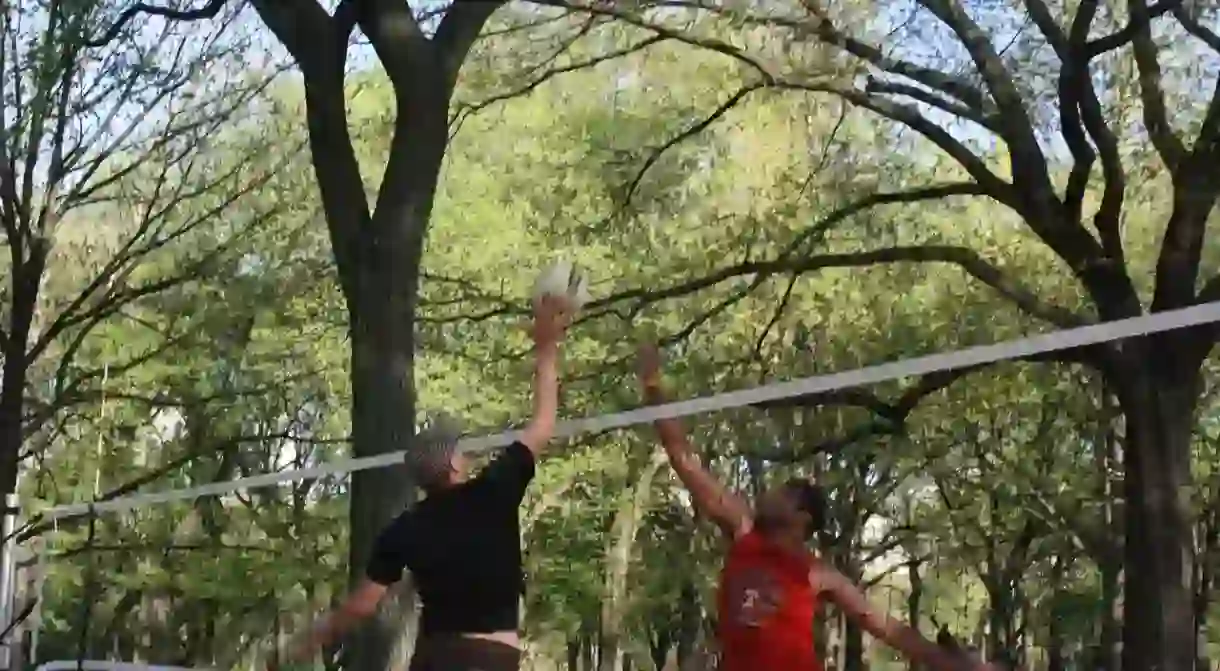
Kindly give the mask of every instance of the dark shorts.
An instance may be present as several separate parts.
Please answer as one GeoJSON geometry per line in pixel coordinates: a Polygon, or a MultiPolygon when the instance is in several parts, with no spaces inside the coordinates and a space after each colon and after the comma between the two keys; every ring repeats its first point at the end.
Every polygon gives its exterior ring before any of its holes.
{"type": "Polygon", "coordinates": [[[518,648],[499,642],[481,639],[456,636],[430,636],[417,639],[409,671],[518,671],[522,654],[518,648]]]}

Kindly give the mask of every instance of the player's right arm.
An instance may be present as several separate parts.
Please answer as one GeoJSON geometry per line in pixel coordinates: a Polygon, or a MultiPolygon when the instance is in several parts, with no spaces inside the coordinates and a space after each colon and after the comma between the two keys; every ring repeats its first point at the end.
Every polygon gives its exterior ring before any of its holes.
{"type": "MultiPolygon", "coordinates": [[[[656,421],[655,425],[671,465],[679,479],[690,493],[696,509],[714,521],[729,538],[735,539],[748,532],[752,527],[752,517],[750,509],[744,500],[727,490],[700,462],[692,447],[686,434],[678,420],[670,418],[656,421]]],[[[639,373],[643,396],[647,403],[654,405],[666,402],[661,380],[659,352],[651,345],[641,349],[639,361],[639,373]]]]}
{"type": "MultiPolygon", "coordinates": [[[[350,592],[341,605],[318,620],[292,643],[283,661],[290,663],[300,662],[310,658],[318,651],[337,642],[363,621],[376,614],[380,604],[390,587],[401,579],[406,566],[410,535],[403,518],[399,518],[383,531],[375,543],[364,579],[350,592]]],[[[274,669],[276,665],[271,663],[270,668],[274,669]]]]}
{"type": "MultiPolygon", "coordinates": [[[[301,636],[294,641],[289,650],[284,661],[288,663],[296,663],[311,658],[315,652],[328,646],[341,639],[359,623],[375,614],[388,587],[371,579],[365,579],[356,588],[352,590],[341,605],[318,620],[301,636]]],[[[273,663],[270,668],[277,668],[273,663]]]]}

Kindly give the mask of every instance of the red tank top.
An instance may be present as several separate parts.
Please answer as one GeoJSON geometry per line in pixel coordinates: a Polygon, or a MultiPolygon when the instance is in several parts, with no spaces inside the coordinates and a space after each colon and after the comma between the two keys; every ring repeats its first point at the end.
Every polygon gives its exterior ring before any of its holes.
{"type": "Polygon", "coordinates": [[[813,626],[817,600],[809,580],[812,557],[794,554],[789,550],[772,545],[760,535],[751,531],[736,541],[730,550],[721,576],[718,625],[721,650],[720,671],[823,671],[813,641],[813,626]]]}

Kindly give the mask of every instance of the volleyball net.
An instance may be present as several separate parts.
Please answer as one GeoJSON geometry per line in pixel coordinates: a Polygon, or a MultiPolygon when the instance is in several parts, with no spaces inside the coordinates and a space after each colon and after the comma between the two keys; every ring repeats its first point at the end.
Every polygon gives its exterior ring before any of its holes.
{"type": "MultiPolygon", "coordinates": [[[[346,460],[193,487],[62,506],[43,511],[35,520],[46,532],[19,544],[11,543],[12,569],[0,583],[0,606],[7,622],[21,621],[5,642],[19,641],[23,669],[70,660],[92,660],[91,664],[137,663],[142,668],[261,668],[280,642],[341,599],[347,576],[349,474],[401,463],[402,453],[346,460]]],[[[847,389],[860,389],[878,398],[893,398],[908,380],[944,371],[959,371],[1171,330],[1220,322],[1220,302],[1089,326],[1017,340],[614,413],[561,422],[556,433],[562,438],[600,436],[591,440],[639,449],[652,436],[615,430],[682,416],[699,444],[714,446],[719,458],[766,464],[797,463],[817,471],[806,473],[835,485],[834,466],[823,458],[852,443],[899,438],[867,405],[827,409],[817,402],[847,389]],[[831,437],[822,445],[815,437],[831,437]]],[[[902,495],[882,508],[908,507],[905,513],[887,513],[869,543],[885,536],[888,527],[904,526],[934,466],[912,469],[902,495]]],[[[562,570],[540,553],[563,555],[566,549],[554,544],[531,550],[531,581],[548,580],[548,573],[562,570]]],[[[506,432],[462,440],[462,449],[485,452],[507,445],[517,434],[506,432]]],[[[549,505],[540,491],[527,505],[525,531],[528,548],[530,525],[546,517],[549,505]]],[[[902,557],[879,552],[873,570],[880,586],[902,557]]],[[[661,556],[676,556],[663,540],[651,539],[661,556]]],[[[653,507],[680,504],[657,493],[653,507]]],[[[747,488],[761,485],[746,478],[732,484],[747,488]]],[[[554,604],[530,602],[526,606],[545,610],[554,604]]],[[[967,398],[951,397],[941,403],[967,403],[967,398]]]]}
{"type": "Polygon", "coordinates": [[[348,477],[342,475],[185,498],[118,510],[91,510],[58,518],[52,529],[17,556],[15,611],[34,603],[16,639],[23,642],[24,669],[87,660],[96,666],[115,663],[138,664],[131,668],[196,669],[262,669],[290,637],[335,602],[346,584],[348,477]]]}

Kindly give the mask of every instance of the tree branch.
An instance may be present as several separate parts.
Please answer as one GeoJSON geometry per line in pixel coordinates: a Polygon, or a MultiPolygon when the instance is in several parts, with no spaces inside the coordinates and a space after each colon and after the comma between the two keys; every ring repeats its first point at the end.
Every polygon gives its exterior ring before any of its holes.
{"type": "Polygon", "coordinates": [[[591,68],[599,64],[641,51],[669,38],[659,35],[654,35],[645,39],[623,48],[557,67],[549,68],[526,83],[510,91],[494,94],[473,103],[456,103],[451,125],[455,127],[451,134],[456,134],[456,126],[460,127],[465,118],[497,103],[517,98],[531,93],[543,84],[557,76],[591,68]]]}
{"type": "Polygon", "coordinates": [[[997,121],[1012,157],[1011,164],[1015,183],[1026,188],[1037,190],[1050,190],[1051,184],[1045,160],[1022,96],[1011,74],[992,46],[989,37],[970,17],[957,0],[919,0],[919,4],[925,7],[954,33],[971,58],[997,105],[997,121]]]}
{"type": "Polygon", "coordinates": [[[752,93],[762,88],[763,84],[747,84],[740,88],[708,115],[680,132],[662,144],[651,151],[626,188],[623,200],[624,205],[630,202],[648,170],[652,168],[666,152],[707,129],[747,98],[752,93]]]}
{"type": "Polygon", "coordinates": [[[1174,134],[1166,106],[1162,83],[1163,76],[1159,62],[1158,49],[1151,35],[1151,13],[1146,0],[1129,0],[1128,5],[1132,24],[1139,26],[1131,37],[1138,74],[1138,78],[1145,128],[1154,147],[1171,173],[1176,171],[1185,153],[1182,141],[1174,134]]]}
{"type": "MultiPolygon", "coordinates": [[[[820,453],[835,452],[869,439],[904,435],[909,417],[926,398],[946,389],[965,377],[992,367],[996,364],[985,364],[958,369],[934,372],[921,377],[891,400],[885,400],[873,392],[859,388],[843,389],[795,396],[752,405],[760,410],[805,409],[829,406],[846,406],[864,409],[874,416],[873,420],[862,423],[842,435],[812,444],[779,451],[750,451],[751,455],[777,462],[794,463],[820,453]]],[[[1103,365],[1096,348],[1084,347],[1030,356],[1013,360],[1020,362],[1037,362],[1050,361],[1103,365]]]]}
{"type": "Polygon", "coordinates": [[[1184,28],[1190,34],[1203,42],[1220,55],[1220,35],[1208,28],[1191,16],[1183,5],[1183,0],[1167,0],[1159,5],[1173,5],[1173,15],[1184,28]]]}
{"type": "Polygon", "coordinates": [[[1180,11],[1184,0],[1164,0],[1148,8],[1146,13],[1141,16],[1133,15],[1131,20],[1120,30],[1100,38],[1088,41],[1085,52],[1090,59],[1121,48],[1133,40],[1136,36],[1149,27],[1151,21],[1167,13],[1180,11]]]}
{"type": "MultiPolygon", "coordinates": [[[[876,192],[840,207],[810,226],[785,247],[777,257],[781,260],[789,260],[800,254],[809,254],[808,245],[838,224],[870,209],[883,205],[921,202],[959,196],[977,196],[988,195],[982,187],[972,182],[946,182],[894,192],[876,192]]],[[[676,297],[682,294],[668,292],[653,299],[653,290],[631,289],[588,303],[579,322],[609,312],[615,304],[633,300],[641,302],[634,309],[633,314],[649,304],[676,297]]],[[[442,324],[456,322],[481,322],[493,319],[528,314],[529,309],[507,300],[503,305],[479,313],[440,317],[421,316],[420,320],[425,323],[442,324]]],[[[735,276],[731,275],[705,285],[701,283],[695,290],[699,290],[735,276]]]]}
{"type": "MultiPolygon", "coordinates": [[[[806,0],[803,5],[817,18],[812,30],[821,43],[837,47],[881,70],[923,85],[958,100],[970,110],[984,116],[994,111],[994,106],[985,93],[960,77],[889,56],[875,46],[851,37],[835,27],[825,7],[815,0],[806,0]]],[[[788,22],[776,17],[760,21],[782,24],[786,23],[800,33],[808,33],[810,29],[807,23],[788,22]]]]}
{"type": "Polygon", "coordinates": [[[923,116],[917,108],[873,95],[855,88],[832,82],[813,82],[779,81],[774,86],[781,89],[832,94],[850,103],[907,126],[929,140],[957,162],[986,192],[988,196],[1019,211],[1020,203],[1012,185],[1000,178],[988,168],[985,162],[947,131],[923,116]]]}
{"type": "Polygon", "coordinates": [[[1064,35],[1042,0],[1026,0],[1031,16],[1057,52],[1061,61],[1058,92],[1062,134],[1075,160],[1064,195],[1064,203],[1069,223],[1080,225],[1082,220],[1083,206],[1093,163],[1097,156],[1085,136],[1086,131],[1101,153],[1104,188],[1101,205],[1094,217],[1094,226],[1098,233],[1104,254],[1119,268],[1125,268],[1125,254],[1119,227],[1126,186],[1125,174],[1118,148],[1117,138],[1108,126],[1090,74],[1087,39],[1098,8],[1097,0],[1087,0],[1078,7],[1069,35],[1064,35]]]}
{"type": "Polygon", "coordinates": [[[866,80],[865,94],[888,94],[904,96],[913,99],[962,119],[970,121],[997,134],[1001,133],[1000,129],[993,116],[974,110],[967,106],[949,101],[934,93],[917,86],[878,79],[871,76],[866,80]]]}
{"type": "Polygon", "coordinates": [[[403,94],[414,85],[418,85],[417,79],[420,73],[431,71],[436,65],[432,57],[434,53],[415,16],[408,0],[353,0],[356,4],[355,18],[361,30],[368,39],[398,94],[403,94]]]}
{"type": "Polygon", "coordinates": [[[438,51],[439,65],[443,72],[443,79],[446,83],[446,91],[451,91],[456,82],[462,64],[486,22],[497,10],[505,4],[505,0],[454,0],[439,26],[433,39],[433,44],[438,51]]]}
{"type": "Polygon", "coordinates": [[[1067,309],[1044,303],[1030,291],[1013,280],[970,248],[946,245],[923,245],[894,247],[854,253],[837,253],[814,255],[799,258],[746,262],[725,268],[701,278],[659,290],[636,290],[623,292],[615,296],[615,300],[646,299],[652,302],[689,294],[739,276],[758,273],[804,273],[830,268],[856,267],[899,262],[932,263],[945,263],[958,266],[971,276],[989,286],[1027,313],[1061,328],[1068,328],[1085,324],[1087,320],[1067,309]]]}
{"type": "Polygon", "coordinates": [[[147,4],[142,2],[132,6],[123,11],[115,22],[97,38],[85,38],[84,46],[88,48],[96,48],[104,46],[116,39],[126,25],[139,15],[157,16],[177,21],[193,21],[211,19],[218,15],[228,0],[209,0],[204,6],[196,9],[182,10],[147,4]]]}
{"type": "Polygon", "coordinates": [[[614,18],[626,24],[647,30],[663,37],[719,53],[735,60],[751,69],[766,83],[774,80],[774,75],[763,63],[740,48],[721,40],[694,36],[653,23],[631,12],[615,7],[609,3],[596,6],[590,6],[575,4],[566,0],[533,0],[535,4],[560,8],[614,18]]]}

